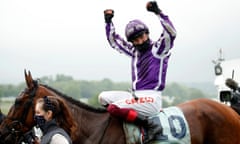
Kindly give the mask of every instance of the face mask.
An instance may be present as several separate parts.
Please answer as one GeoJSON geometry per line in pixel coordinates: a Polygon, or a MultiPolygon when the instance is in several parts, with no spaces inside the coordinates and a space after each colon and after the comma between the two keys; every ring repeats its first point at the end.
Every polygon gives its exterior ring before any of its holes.
{"type": "Polygon", "coordinates": [[[38,127],[42,129],[42,128],[44,125],[46,121],[43,116],[39,115],[35,115],[34,118],[34,119],[36,122],[38,127]]]}
{"type": "Polygon", "coordinates": [[[150,39],[147,40],[141,44],[135,45],[134,45],[136,49],[140,52],[145,52],[150,46],[150,39]]]}

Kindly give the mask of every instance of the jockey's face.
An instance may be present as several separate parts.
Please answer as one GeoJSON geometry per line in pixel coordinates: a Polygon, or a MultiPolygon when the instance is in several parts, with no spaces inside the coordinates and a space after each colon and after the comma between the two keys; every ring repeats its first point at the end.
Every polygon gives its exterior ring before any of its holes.
{"type": "Polygon", "coordinates": [[[140,35],[134,39],[132,41],[133,45],[139,45],[143,44],[146,40],[148,40],[149,37],[147,33],[144,32],[144,33],[140,35]]]}

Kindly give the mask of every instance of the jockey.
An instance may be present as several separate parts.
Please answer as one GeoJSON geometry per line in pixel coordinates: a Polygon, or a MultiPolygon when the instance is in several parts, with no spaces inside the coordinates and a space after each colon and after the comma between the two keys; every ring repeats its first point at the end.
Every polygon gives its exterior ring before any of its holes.
{"type": "Polygon", "coordinates": [[[147,118],[160,112],[162,105],[161,91],[164,89],[168,62],[171,54],[171,50],[176,34],[175,28],[173,26],[167,15],[162,12],[155,1],[151,1],[147,3],[147,10],[156,14],[163,28],[163,31],[158,40],[154,42],[149,37],[149,29],[141,20],[131,20],[126,26],[125,31],[126,41],[115,32],[115,28],[112,22],[112,19],[114,15],[114,11],[110,9],[104,10],[104,15],[106,26],[106,35],[109,43],[112,48],[131,57],[132,59],[132,93],[125,91],[104,91],[99,94],[99,102],[104,106],[106,106],[110,114],[123,120],[143,126],[147,130],[148,136],[148,140],[154,139],[158,139],[162,132],[161,126],[153,119],[147,118]]]}

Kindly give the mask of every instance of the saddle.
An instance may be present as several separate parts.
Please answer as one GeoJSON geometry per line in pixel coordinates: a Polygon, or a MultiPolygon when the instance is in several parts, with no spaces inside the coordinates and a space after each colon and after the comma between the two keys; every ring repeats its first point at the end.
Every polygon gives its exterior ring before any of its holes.
{"type": "MultiPolygon", "coordinates": [[[[171,143],[178,144],[189,144],[190,142],[190,133],[189,129],[188,124],[182,112],[179,108],[175,107],[171,107],[163,109],[160,113],[149,118],[151,118],[158,119],[159,125],[163,128],[163,132],[161,138],[151,141],[150,143],[158,144],[162,144],[166,143],[167,144],[171,143]]],[[[126,144],[145,144],[144,141],[145,138],[148,137],[146,132],[143,128],[130,123],[125,123],[124,122],[123,127],[125,134],[126,140],[126,144]]]]}

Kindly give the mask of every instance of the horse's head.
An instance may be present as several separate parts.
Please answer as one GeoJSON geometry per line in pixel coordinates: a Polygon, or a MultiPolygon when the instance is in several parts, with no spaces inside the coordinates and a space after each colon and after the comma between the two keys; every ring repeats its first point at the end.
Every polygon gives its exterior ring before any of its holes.
{"type": "Polygon", "coordinates": [[[27,88],[19,94],[16,98],[15,102],[10,109],[6,117],[3,121],[0,127],[0,143],[17,143],[23,135],[25,133],[31,129],[35,124],[33,116],[34,116],[34,110],[35,102],[37,98],[43,97],[43,95],[48,95],[53,94],[45,90],[40,88],[40,86],[37,81],[32,79],[31,73],[29,71],[28,74],[25,70],[25,77],[27,88]]]}

